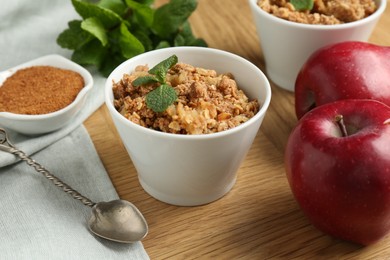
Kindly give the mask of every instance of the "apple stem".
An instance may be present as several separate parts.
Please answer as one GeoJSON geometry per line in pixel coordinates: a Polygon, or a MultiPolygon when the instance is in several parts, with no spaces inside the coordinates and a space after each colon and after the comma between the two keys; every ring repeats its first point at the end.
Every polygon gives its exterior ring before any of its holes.
{"type": "Polygon", "coordinates": [[[339,127],[343,137],[349,136],[348,135],[348,133],[346,127],[344,123],[343,116],[341,115],[336,115],[335,117],[335,121],[339,127]]]}

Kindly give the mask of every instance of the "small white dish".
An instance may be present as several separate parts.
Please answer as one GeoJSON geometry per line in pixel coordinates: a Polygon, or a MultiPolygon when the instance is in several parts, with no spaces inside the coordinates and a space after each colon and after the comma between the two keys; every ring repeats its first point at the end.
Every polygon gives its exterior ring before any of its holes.
{"type": "Polygon", "coordinates": [[[84,88],[80,91],[74,101],[67,106],[57,111],[51,113],[36,115],[29,115],[6,112],[0,112],[0,127],[4,127],[26,135],[35,135],[47,133],[57,130],[68,124],[73,117],[81,110],[86,100],[88,94],[93,86],[93,79],[91,74],[83,67],[59,55],[54,54],[41,57],[22,64],[2,72],[0,72],[0,87],[7,78],[20,69],[35,66],[51,66],[59,68],[71,70],[79,73],[83,77],[85,84],[84,88]]]}

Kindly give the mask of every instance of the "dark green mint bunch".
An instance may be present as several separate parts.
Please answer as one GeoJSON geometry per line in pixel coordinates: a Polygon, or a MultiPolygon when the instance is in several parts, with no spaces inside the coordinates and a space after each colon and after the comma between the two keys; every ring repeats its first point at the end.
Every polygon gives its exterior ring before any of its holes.
{"type": "Polygon", "coordinates": [[[137,55],[155,49],[177,46],[207,46],[206,42],[202,39],[194,37],[188,19],[197,7],[197,0],[172,0],[168,3],[158,8],[153,8],[153,0],[102,0],[98,1],[76,0],[71,0],[76,12],[81,16],[82,20],[73,20],[68,23],[68,27],[57,37],[57,42],[61,47],[73,50],[72,60],[81,65],[95,65],[104,76],[108,76],[114,68],[124,61],[137,55]]]}

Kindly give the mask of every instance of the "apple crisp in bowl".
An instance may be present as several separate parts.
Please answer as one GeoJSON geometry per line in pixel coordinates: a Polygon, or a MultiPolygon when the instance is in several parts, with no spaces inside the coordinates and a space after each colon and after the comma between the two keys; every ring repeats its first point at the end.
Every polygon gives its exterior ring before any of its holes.
{"type": "Polygon", "coordinates": [[[387,0],[374,0],[374,2],[368,2],[372,0],[248,0],[256,28],[257,33],[262,52],[264,56],[266,73],[270,80],[278,86],[289,91],[294,92],[294,84],[298,73],[304,63],[313,52],[324,46],[340,42],[349,41],[360,41],[367,42],[376,24],[386,8],[387,0]],[[319,10],[323,10],[324,14],[314,13],[319,10]],[[360,5],[360,7],[352,8],[351,5],[360,5]],[[264,6],[265,9],[259,7],[259,3],[264,6]],[[337,10],[337,18],[334,11],[337,10]],[[278,15],[272,14],[278,11],[278,15]],[[329,16],[332,11],[335,14],[329,16]],[[293,2],[296,7],[292,7],[293,2]]]}
{"type": "Polygon", "coordinates": [[[147,52],[129,59],[117,67],[106,80],[105,91],[105,103],[123,144],[136,168],[139,181],[144,190],[154,198],[173,205],[192,206],[206,204],[221,198],[232,189],[236,181],[238,170],[256,137],[271,100],[271,89],[268,79],[259,68],[247,60],[235,54],[216,49],[197,47],[172,47],[147,52]]]}
{"type": "Polygon", "coordinates": [[[259,0],[258,3],[259,7],[265,11],[277,17],[294,22],[306,24],[315,24],[330,25],[347,23],[363,19],[374,13],[377,9],[377,5],[374,0],[313,0],[313,5],[311,10],[298,10],[292,3],[292,1],[284,0],[259,0]]]}
{"type": "Polygon", "coordinates": [[[125,74],[121,80],[113,84],[113,90],[115,99],[114,104],[117,110],[125,117],[135,123],[145,127],[164,132],[178,134],[205,134],[219,132],[233,128],[247,121],[255,115],[259,110],[259,104],[257,99],[249,100],[245,94],[238,86],[231,73],[219,74],[214,70],[197,67],[184,63],[178,63],[169,69],[166,78],[166,83],[174,88],[177,94],[177,100],[163,112],[155,112],[147,106],[145,97],[151,91],[159,86],[159,83],[150,84],[141,87],[132,85],[134,80],[141,76],[148,76],[149,67],[146,65],[137,66],[133,72],[129,74],[125,74]]]}

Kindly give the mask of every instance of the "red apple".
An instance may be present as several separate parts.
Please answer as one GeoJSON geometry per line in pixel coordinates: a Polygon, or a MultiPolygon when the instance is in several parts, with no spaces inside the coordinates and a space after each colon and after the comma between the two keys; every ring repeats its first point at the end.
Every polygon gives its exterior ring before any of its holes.
{"type": "Polygon", "coordinates": [[[347,99],[326,104],[315,108],[301,118],[289,137],[285,152],[285,160],[286,172],[291,189],[298,203],[309,220],[319,229],[326,233],[339,238],[365,245],[369,245],[383,238],[390,230],[390,107],[378,101],[367,99],[347,99]]]}
{"type": "Polygon", "coordinates": [[[338,100],[343,99],[374,99],[382,102],[390,106],[390,47],[380,46],[364,42],[343,42],[323,47],[312,54],[300,70],[295,83],[295,109],[297,117],[300,118],[307,112],[314,107],[338,100]]]}

